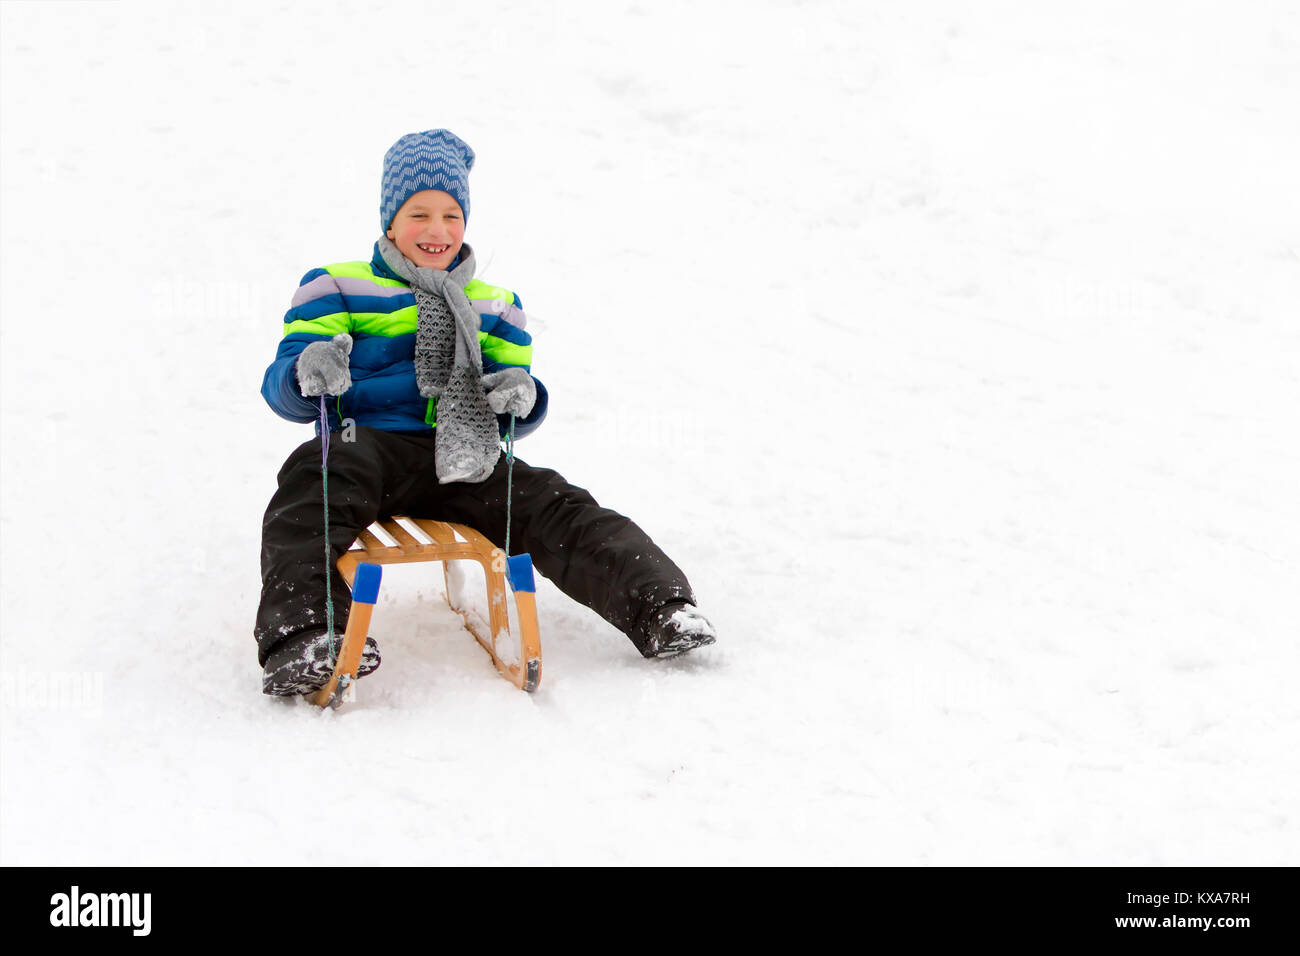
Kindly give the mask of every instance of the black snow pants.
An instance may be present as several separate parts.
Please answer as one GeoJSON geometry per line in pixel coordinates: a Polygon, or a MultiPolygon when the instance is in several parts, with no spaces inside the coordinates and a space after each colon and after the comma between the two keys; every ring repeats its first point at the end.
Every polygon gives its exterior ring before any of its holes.
{"type": "MultiPolygon", "coordinates": [[[[645,653],[640,630],[657,609],[672,601],[695,601],[686,576],[634,522],[619,513],[600,507],[591,495],[552,470],[532,467],[516,457],[513,476],[511,547],[515,553],[530,552],[536,569],[573,599],[589,607],[626,634],[645,653]]],[[[499,547],[505,545],[507,462],[503,454],[491,476],[482,482],[438,484],[434,464],[435,432],[410,435],[356,426],[354,441],[343,441],[341,432],[330,435],[328,467],[332,591],[337,631],[344,630],[350,606],[349,591],[334,563],[374,520],[400,514],[472,526],[499,547]]],[[[306,632],[326,629],[326,591],[320,439],[303,442],[289,457],[278,474],[278,488],[264,516],[261,557],[262,591],[255,627],[260,665],[281,641],[306,632]]]]}

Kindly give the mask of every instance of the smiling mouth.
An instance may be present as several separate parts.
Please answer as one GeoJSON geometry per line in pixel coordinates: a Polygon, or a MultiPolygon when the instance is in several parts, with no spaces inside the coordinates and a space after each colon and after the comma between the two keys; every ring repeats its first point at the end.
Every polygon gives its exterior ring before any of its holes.
{"type": "Polygon", "coordinates": [[[436,256],[444,254],[450,249],[450,245],[439,245],[417,244],[417,248],[421,251],[427,254],[436,256]]]}

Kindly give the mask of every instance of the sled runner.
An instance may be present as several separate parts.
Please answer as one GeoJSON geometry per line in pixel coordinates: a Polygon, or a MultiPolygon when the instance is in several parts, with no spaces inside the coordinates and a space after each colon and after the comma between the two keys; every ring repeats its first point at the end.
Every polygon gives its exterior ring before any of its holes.
{"type": "MultiPolygon", "coordinates": [[[[354,603],[332,680],[310,698],[317,706],[337,705],[353,682],[368,628],[371,605],[361,602],[363,578],[368,578],[367,565],[442,561],[448,604],[464,618],[465,626],[489,655],[498,672],[517,687],[532,693],[540,684],[541,656],[531,559],[527,554],[508,557],[484,536],[468,526],[432,520],[398,516],[378,521],[362,532],[352,548],[338,560],[338,570],[354,592],[354,603]],[[464,598],[463,574],[452,562],[474,560],[482,567],[486,583],[488,620],[484,621],[464,598]],[[514,594],[515,627],[512,635],[509,596],[514,594]],[[359,611],[362,619],[352,626],[359,611]],[[387,544],[381,534],[395,543],[387,544]]],[[[373,572],[375,593],[378,585],[378,567],[373,572]]]]}

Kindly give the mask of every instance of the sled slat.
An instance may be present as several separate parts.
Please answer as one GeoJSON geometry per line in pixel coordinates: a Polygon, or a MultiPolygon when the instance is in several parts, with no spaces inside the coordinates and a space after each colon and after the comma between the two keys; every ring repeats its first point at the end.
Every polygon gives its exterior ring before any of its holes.
{"type": "Polygon", "coordinates": [[[450,544],[455,543],[455,534],[449,525],[444,522],[427,519],[410,519],[436,542],[443,544],[450,544]]]}
{"type": "Polygon", "coordinates": [[[396,520],[381,521],[382,528],[404,549],[416,549],[426,547],[418,541],[396,520]]]}

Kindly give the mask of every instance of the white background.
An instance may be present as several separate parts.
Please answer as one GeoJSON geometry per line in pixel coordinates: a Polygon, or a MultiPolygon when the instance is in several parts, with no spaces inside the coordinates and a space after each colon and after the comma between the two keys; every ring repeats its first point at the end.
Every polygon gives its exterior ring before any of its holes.
{"type": "Polygon", "coordinates": [[[1278,3],[848,3],[430,4],[2,3],[3,618],[0,651],[0,862],[11,864],[308,863],[327,845],[335,863],[1282,864],[1297,859],[1297,816],[1300,329],[1300,17],[1278,3]],[[440,576],[429,566],[388,569],[372,629],[385,658],[351,707],[327,713],[261,696],[253,635],[261,516],[283,458],[311,432],[273,416],[257,393],[298,278],[313,266],[371,255],[383,151],[406,131],[447,126],[477,149],[469,232],[484,278],[520,292],[552,402],[548,422],[518,449],[636,519],[685,568],[720,634],[718,645],[672,661],[645,662],[614,628],[543,583],[539,595],[545,662],[542,690],[528,697],[501,680],[440,598],[440,576]]]}

